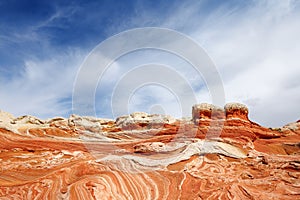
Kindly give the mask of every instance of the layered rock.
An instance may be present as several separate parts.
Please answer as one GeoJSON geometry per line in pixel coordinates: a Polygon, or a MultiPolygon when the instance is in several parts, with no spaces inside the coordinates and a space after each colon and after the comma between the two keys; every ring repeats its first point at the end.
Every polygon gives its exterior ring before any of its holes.
{"type": "Polygon", "coordinates": [[[223,109],[217,106],[211,104],[205,103],[201,103],[203,104],[197,104],[193,106],[192,111],[192,117],[195,122],[198,122],[199,119],[224,119],[225,114],[223,109]]]}
{"type": "Polygon", "coordinates": [[[224,109],[220,107],[211,104],[205,103],[201,103],[203,104],[197,104],[193,106],[192,111],[192,117],[195,122],[199,122],[199,120],[211,119],[215,120],[222,119],[224,119],[226,115],[226,119],[242,119],[247,121],[249,120],[248,115],[248,109],[245,105],[238,103],[227,103],[224,107],[224,109]]]}
{"type": "Polygon", "coordinates": [[[226,119],[231,119],[236,118],[246,120],[248,121],[248,113],[249,113],[248,109],[245,105],[238,103],[229,103],[224,106],[225,111],[226,115],[226,119]]]}
{"type": "Polygon", "coordinates": [[[31,116],[25,116],[16,118],[8,113],[0,112],[0,199],[173,199],[300,199],[300,122],[298,121],[279,128],[269,128],[263,127],[249,120],[247,107],[241,104],[231,103],[222,108],[208,104],[201,104],[193,106],[192,113],[192,119],[177,119],[164,115],[152,115],[145,113],[135,113],[112,120],[72,115],[67,119],[59,117],[47,120],[41,120],[31,116]]]}
{"type": "Polygon", "coordinates": [[[171,124],[175,122],[176,121],[173,117],[166,115],[153,114],[149,114],[144,112],[136,112],[129,115],[118,117],[116,120],[116,124],[123,129],[132,130],[147,128],[147,129],[152,128],[161,128],[166,124],[171,124]]]}

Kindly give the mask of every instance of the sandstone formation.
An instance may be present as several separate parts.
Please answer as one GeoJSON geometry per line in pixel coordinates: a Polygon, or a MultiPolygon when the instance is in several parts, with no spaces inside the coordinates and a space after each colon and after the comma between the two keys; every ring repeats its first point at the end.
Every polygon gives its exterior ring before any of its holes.
{"type": "Polygon", "coordinates": [[[142,112],[136,112],[129,115],[125,116],[118,117],[116,120],[116,124],[122,128],[123,129],[131,130],[142,129],[145,127],[148,129],[151,128],[160,128],[165,124],[171,124],[175,122],[176,120],[172,117],[167,115],[151,114],[146,113],[142,112]]]}
{"type": "Polygon", "coordinates": [[[249,120],[247,107],[237,103],[231,103],[222,108],[209,104],[201,104],[193,106],[191,119],[175,119],[169,116],[138,113],[120,117],[115,120],[72,115],[67,119],[59,117],[47,120],[41,120],[31,116],[15,117],[7,113],[0,111],[0,199],[125,199],[171,199],[190,199],[300,199],[300,121],[294,122],[279,128],[269,128],[263,127],[249,120]]]}
{"type": "Polygon", "coordinates": [[[192,111],[192,116],[194,120],[195,121],[203,119],[220,119],[224,118],[224,109],[214,105],[206,103],[201,103],[203,104],[197,104],[193,106],[192,111]]]}
{"type": "Polygon", "coordinates": [[[248,109],[245,105],[238,103],[229,103],[225,105],[224,110],[225,108],[226,118],[228,119],[232,118],[236,118],[243,119],[248,121],[248,109]]]}

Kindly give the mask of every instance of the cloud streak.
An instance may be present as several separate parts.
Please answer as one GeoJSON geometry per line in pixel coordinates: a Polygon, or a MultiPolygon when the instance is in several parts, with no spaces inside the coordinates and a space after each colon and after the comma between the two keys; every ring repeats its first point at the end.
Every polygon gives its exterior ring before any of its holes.
{"type": "Polygon", "coordinates": [[[298,56],[300,51],[300,47],[294,44],[299,40],[298,36],[300,33],[299,12],[299,7],[292,1],[279,1],[275,3],[270,1],[255,1],[253,6],[238,11],[225,18],[220,19],[218,25],[209,28],[205,30],[199,30],[192,33],[193,37],[198,38],[198,41],[203,43],[209,54],[216,63],[222,76],[226,93],[227,101],[240,101],[246,103],[250,108],[250,114],[251,118],[267,126],[278,126],[299,119],[300,109],[297,102],[300,100],[300,95],[298,91],[300,84],[295,82],[295,76],[300,76],[300,70],[298,56]],[[291,82],[295,83],[290,85],[291,82]]]}
{"type": "Polygon", "coordinates": [[[2,79],[0,80],[1,88],[1,95],[0,104],[2,109],[13,113],[16,115],[24,115],[29,114],[38,116],[44,118],[56,116],[64,116],[70,112],[71,99],[70,98],[72,91],[73,84],[79,64],[84,57],[79,53],[75,52],[71,52],[48,60],[31,60],[25,61],[24,71],[19,75],[12,76],[10,81],[2,79]]]}
{"type": "MultiPolygon", "coordinates": [[[[300,109],[298,105],[300,98],[299,90],[300,84],[296,79],[300,74],[300,70],[298,58],[300,47],[294,43],[299,41],[300,27],[299,4],[295,1],[251,1],[248,5],[232,4],[232,3],[219,6],[209,12],[206,11],[206,5],[201,3],[196,6],[192,0],[184,3],[179,2],[171,7],[176,9],[172,9],[172,14],[163,21],[152,19],[160,25],[182,31],[190,36],[202,45],[207,51],[216,64],[221,74],[225,89],[226,102],[236,101],[246,103],[250,108],[250,117],[254,120],[266,126],[280,126],[299,118],[300,109]]],[[[199,102],[207,101],[211,102],[210,92],[205,86],[197,90],[197,98],[199,102]]],[[[203,84],[203,79],[196,78],[193,82],[191,74],[185,78],[190,81],[192,85],[203,84]]],[[[131,58],[131,64],[138,60],[147,63],[147,55],[131,58]]],[[[148,18],[154,17],[147,10],[142,18],[146,23],[148,18]]],[[[184,74],[190,70],[190,68],[185,68],[179,72],[184,74]]],[[[153,88],[153,93],[159,93],[159,88],[153,88]]],[[[171,62],[170,65],[176,68],[176,62],[171,62]]],[[[132,23],[137,24],[141,23],[139,19],[132,23]]],[[[127,68],[125,63],[122,67],[127,68]]]]}
{"type": "MultiPolygon", "coordinates": [[[[208,54],[216,64],[224,84],[226,101],[238,101],[247,104],[250,108],[250,118],[266,126],[280,126],[299,119],[300,108],[298,104],[300,100],[300,70],[298,57],[300,53],[299,39],[300,31],[300,1],[271,1],[265,0],[259,1],[253,0],[246,3],[235,1],[220,4],[215,1],[176,1],[167,3],[163,2],[159,5],[137,1],[133,1],[126,7],[122,5],[111,6],[104,4],[104,8],[98,5],[90,3],[82,5],[76,2],[69,6],[61,5],[52,6],[52,12],[46,18],[40,19],[26,28],[10,27],[6,24],[0,26],[1,33],[0,54],[1,58],[0,69],[0,108],[16,115],[30,114],[45,118],[60,115],[65,116],[71,112],[71,100],[73,85],[78,70],[88,52],[100,41],[107,36],[132,28],[148,26],[156,26],[170,28],[185,33],[205,48],[208,54]],[[18,55],[11,55],[10,51],[18,52],[18,55]],[[97,14],[107,6],[107,10],[97,14]],[[111,21],[107,21],[108,16],[111,21]],[[121,9],[123,13],[119,14],[121,9]]],[[[159,52],[148,52],[134,52],[116,61],[107,72],[97,90],[96,101],[98,116],[111,117],[107,106],[110,102],[112,88],[122,76],[136,66],[153,62],[170,66],[185,78],[194,90],[198,102],[211,102],[211,95],[205,86],[204,77],[194,72],[190,66],[181,59],[159,52]]],[[[142,87],[132,96],[129,111],[140,110],[148,111],[151,106],[159,107],[159,102],[168,112],[174,108],[173,114],[177,115],[178,105],[174,103],[174,99],[168,90],[156,86],[142,87]],[[150,102],[146,95],[154,97],[150,102]]],[[[183,45],[182,48],[189,48],[183,45]]],[[[89,80],[87,76],[87,86],[89,80]]]]}

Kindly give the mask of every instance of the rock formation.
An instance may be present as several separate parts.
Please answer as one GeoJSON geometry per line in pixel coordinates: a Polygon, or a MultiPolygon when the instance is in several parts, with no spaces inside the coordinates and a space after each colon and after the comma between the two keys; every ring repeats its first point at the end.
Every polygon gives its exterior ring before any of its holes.
{"type": "Polygon", "coordinates": [[[59,117],[47,120],[41,120],[31,116],[15,117],[7,113],[0,111],[0,199],[145,199],[273,199],[300,199],[300,120],[279,128],[269,128],[263,127],[249,120],[247,107],[237,103],[231,103],[222,108],[209,104],[201,104],[193,106],[191,119],[177,119],[164,115],[152,115],[145,113],[134,113],[130,115],[120,117],[115,120],[72,115],[67,119],[59,117]]]}
{"type": "Polygon", "coordinates": [[[227,119],[236,118],[242,119],[248,121],[248,109],[245,105],[238,103],[229,103],[225,105],[224,110],[225,108],[226,117],[227,119]]]}
{"type": "Polygon", "coordinates": [[[203,104],[197,104],[193,106],[192,111],[192,118],[193,118],[195,122],[202,119],[220,119],[224,118],[224,109],[214,105],[206,103],[201,103],[203,104]]]}
{"type": "Polygon", "coordinates": [[[165,124],[171,124],[175,122],[176,121],[173,117],[166,115],[153,114],[149,114],[142,112],[136,112],[129,115],[125,116],[118,117],[116,120],[116,124],[122,128],[123,129],[132,130],[143,129],[144,127],[148,129],[151,128],[159,128],[163,126],[165,124]]]}

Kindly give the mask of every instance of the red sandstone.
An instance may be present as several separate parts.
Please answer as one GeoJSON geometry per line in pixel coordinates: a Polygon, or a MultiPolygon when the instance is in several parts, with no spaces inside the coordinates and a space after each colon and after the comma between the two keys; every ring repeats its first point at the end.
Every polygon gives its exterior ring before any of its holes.
{"type": "Polygon", "coordinates": [[[119,118],[115,121],[72,115],[69,119],[59,118],[48,120],[40,120],[36,118],[27,116],[16,118],[4,112],[0,112],[0,199],[154,199],[294,199],[300,199],[300,120],[280,128],[265,128],[253,122],[248,119],[248,108],[241,104],[227,104],[224,109],[207,104],[193,106],[193,119],[174,119],[168,116],[150,115],[143,113],[137,113],[119,118]]]}

